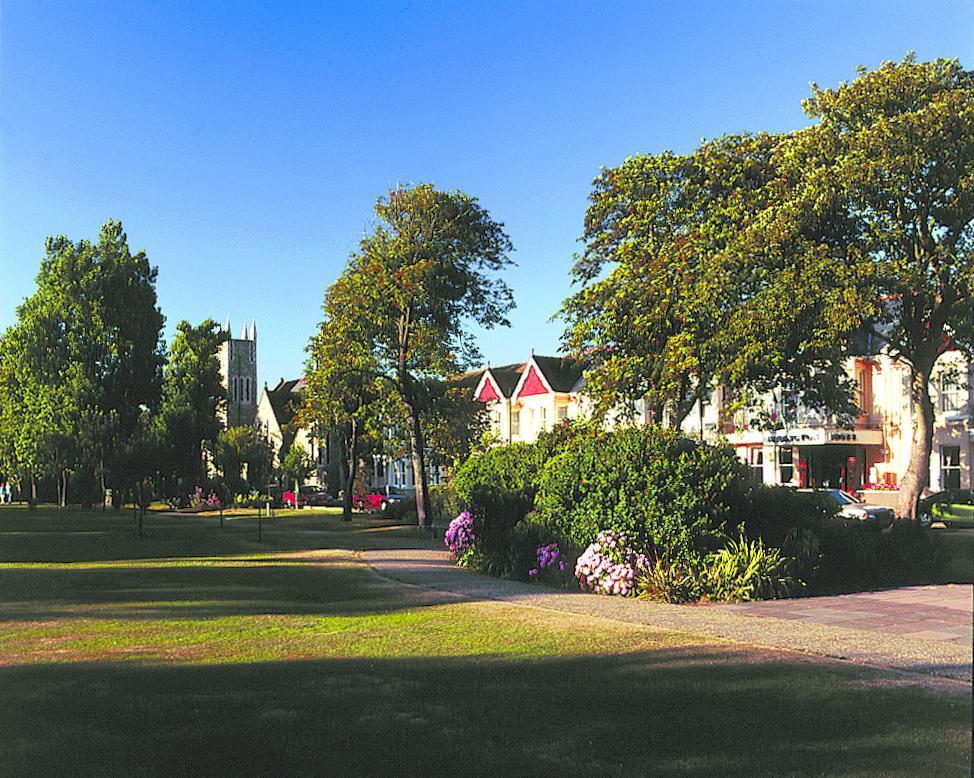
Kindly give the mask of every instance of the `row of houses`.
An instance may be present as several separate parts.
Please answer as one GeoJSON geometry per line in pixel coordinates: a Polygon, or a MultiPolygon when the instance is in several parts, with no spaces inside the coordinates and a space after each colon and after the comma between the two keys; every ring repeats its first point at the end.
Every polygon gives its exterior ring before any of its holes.
{"type": "MultiPolygon", "coordinates": [[[[806,487],[829,487],[855,491],[867,488],[895,490],[904,477],[910,458],[914,423],[910,369],[883,353],[850,359],[847,368],[856,385],[861,412],[853,426],[842,425],[831,416],[801,406],[773,394],[756,399],[742,408],[724,387],[717,387],[704,402],[698,404],[682,423],[682,430],[691,437],[712,441],[725,437],[761,483],[806,487]]],[[[484,404],[494,433],[501,442],[532,441],[555,422],[587,415],[587,404],[583,393],[585,365],[574,360],[532,354],[525,362],[484,369],[464,376],[474,398],[484,404]]],[[[933,382],[935,413],[934,442],[929,481],[931,489],[972,488],[972,463],[974,459],[974,401],[972,364],[957,350],[943,355],[933,382]]],[[[644,403],[636,409],[636,423],[647,423],[652,419],[644,403]]]]}
{"type": "MultiPolygon", "coordinates": [[[[847,368],[856,385],[861,413],[850,428],[828,415],[800,406],[790,398],[770,394],[743,405],[721,386],[688,415],[681,426],[687,435],[709,441],[729,440],[759,482],[804,487],[832,487],[855,491],[867,488],[895,490],[905,474],[911,454],[914,421],[910,369],[883,352],[849,359],[847,368]]],[[[455,383],[484,406],[494,438],[500,443],[533,442],[541,432],[562,421],[586,417],[591,409],[584,393],[586,363],[568,358],[532,354],[522,362],[492,366],[458,376],[455,383]]],[[[229,391],[228,420],[252,425],[279,450],[288,434],[309,453],[317,468],[314,480],[323,485],[335,482],[337,453],[326,437],[318,439],[311,430],[296,425],[293,418],[303,399],[304,379],[281,380],[273,387],[264,386],[259,395],[251,390],[256,384],[256,325],[225,343],[221,363],[229,391]]],[[[932,490],[973,487],[974,439],[974,371],[962,352],[950,351],[942,357],[932,385],[936,414],[929,483],[932,490]]],[[[374,486],[389,485],[411,488],[414,482],[408,458],[376,454],[368,467],[374,486]]],[[[644,402],[635,408],[635,423],[649,423],[652,418],[644,402]]],[[[432,463],[428,476],[433,484],[448,477],[442,468],[432,463]]]]}

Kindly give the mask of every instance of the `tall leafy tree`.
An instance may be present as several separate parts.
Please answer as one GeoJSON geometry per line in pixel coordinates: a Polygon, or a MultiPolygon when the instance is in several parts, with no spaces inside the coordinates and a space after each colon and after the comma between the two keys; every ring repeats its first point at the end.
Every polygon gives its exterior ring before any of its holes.
{"type": "Polygon", "coordinates": [[[784,270],[791,258],[784,252],[769,252],[749,235],[786,181],[775,157],[781,138],[767,134],[730,136],[703,144],[691,154],[637,155],[596,178],[585,221],[585,248],[573,267],[573,279],[581,288],[564,303],[561,313],[567,325],[563,341],[570,352],[591,362],[585,386],[599,413],[631,411],[637,400],[646,399],[654,419],[678,427],[695,405],[718,383],[740,387],[785,386],[809,405],[848,405],[848,393],[839,380],[841,365],[835,356],[833,327],[823,342],[815,326],[828,304],[828,293],[786,299],[784,270]],[[832,382],[814,378],[829,375],[832,382]]]}
{"type": "Polygon", "coordinates": [[[422,420],[431,407],[431,388],[480,358],[468,329],[472,323],[486,328],[507,324],[506,315],[514,305],[511,291],[496,274],[512,262],[508,255],[513,247],[501,224],[493,220],[477,200],[459,191],[443,192],[426,183],[412,187],[398,187],[375,203],[376,224],[351,258],[335,293],[343,317],[359,319],[355,326],[371,356],[376,374],[402,406],[409,439],[420,526],[429,526],[426,450],[422,420]]]}
{"type": "Polygon", "coordinates": [[[201,482],[207,472],[203,456],[205,450],[213,451],[222,427],[220,413],[226,406],[226,388],[222,385],[218,356],[220,346],[228,336],[211,318],[195,326],[183,320],[177,326],[177,333],[171,345],[163,383],[162,410],[158,420],[168,449],[163,466],[171,489],[185,490],[201,482]]]}
{"type": "Polygon", "coordinates": [[[143,408],[158,408],[162,361],[161,332],[164,319],[156,304],[155,280],[157,272],[143,252],[131,253],[121,223],[110,220],[102,227],[96,244],[85,240],[74,243],[64,236],[48,238],[35,292],[18,309],[18,321],[4,337],[3,357],[6,386],[14,387],[16,408],[7,418],[16,420],[15,445],[22,468],[34,479],[39,475],[55,476],[59,485],[59,501],[65,502],[69,474],[78,471],[92,479],[99,467],[110,485],[119,485],[113,477],[125,440],[136,432],[143,408]]]}
{"type": "Polygon", "coordinates": [[[959,348],[970,357],[974,346],[974,261],[974,74],[954,60],[918,62],[911,55],[899,63],[887,62],[872,72],[861,68],[857,78],[834,89],[813,88],[813,96],[804,103],[805,113],[819,121],[812,127],[792,134],[779,155],[795,183],[763,225],[769,245],[789,244],[796,259],[792,272],[833,273],[833,286],[842,297],[837,314],[858,313],[871,333],[911,370],[914,426],[912,456],[900,489],[899,515],[914,519],[920,494],[928,482],[934,419],[929,383],[937,362],[948,348],[959,348]]]}
{"type": "Polygon", "coordinates": [[[354,487],[363,439],[378,432],[385,414],[388,394],[378,377],[379,368],[373,353],[367,318],[348,303],[348,285],[355,280],[346,273],[327,290],[323,304],[324,320],[309,346],[305,402],[302,415],[319,431],[318,438],[325,440],[329,433],[337,439],[341,453],[340,475],[343,492],[343,520],[350,521],[352,517],[354,487]]]}

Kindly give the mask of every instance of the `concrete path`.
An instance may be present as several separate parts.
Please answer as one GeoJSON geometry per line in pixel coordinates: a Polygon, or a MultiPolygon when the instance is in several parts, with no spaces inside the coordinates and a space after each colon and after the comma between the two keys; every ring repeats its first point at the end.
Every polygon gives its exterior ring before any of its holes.
{"type": "Polygon", "coordinates": [[[439,590],[464,598],[497,600],[524,606],[582,614],[721,638],[766,647],[793,650],[884,667],[972,682],[972,585],[923,586],[860,594],[732,605],[675,605],[557,590],[484,576],[452,565],[446,551],[424,549],[368,550],[362,555],[379,574],[398,581],[439,590]]]}

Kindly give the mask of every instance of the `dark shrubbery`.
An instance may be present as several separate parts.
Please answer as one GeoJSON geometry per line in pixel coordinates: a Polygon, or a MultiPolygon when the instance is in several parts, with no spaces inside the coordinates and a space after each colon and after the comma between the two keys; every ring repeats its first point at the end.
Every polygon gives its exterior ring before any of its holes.
{"type": "Polygon", "coordinates": [[[442,485],[433,485],[429,487],[429,502],[434,526],[447,526],[461,511],[460,499],[453,483],[442,485]]]}
{"type": "Polygon", "coordinates": [[[700,445],[673,431],[650,427],[639,427],[599,433],[575,439],[547,463],[540,478],[537,503],[541,523],[581,548],[592,542],[600,530],[612,530],[624,534],[633,545],[674,562],[697,560],[723,543],[731,529],[743,519],[747,476],[730,446],[700,445]]]}
{"type": "Polygon", "coordinates": [[[532,510],[540,471],[543,464],[543,453],[539,447],[528,444],[518,443],[508,446],[494,448],[471,457],[458,470],[454,479],[454,486],[462,504],[474,517],[477,537],[489,572],[506,575],[511,569],[510,530],[532,510]]]}
{"type": "Polygon", "coordinates": [[[782,487],[757,487],[751,494],[751,505],[745,525],[747,534],[777,548],[796,560],[797,576],[807,582],[811,593],[844,591],[934,580],[941,574],[946,563],[946,554],[939,540],[914,522],[896,522],[886,531],[874,522],[843,518],[837,515],[838,507],[825,494],[801,493],[782,487]]]}

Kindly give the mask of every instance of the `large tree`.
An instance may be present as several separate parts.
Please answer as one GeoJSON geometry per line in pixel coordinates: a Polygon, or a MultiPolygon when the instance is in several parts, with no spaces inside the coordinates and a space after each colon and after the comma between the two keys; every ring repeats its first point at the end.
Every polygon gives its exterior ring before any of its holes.
{"type": "Polygon", "coordinates": [[[343,520],[350,521],[352,517],[354,487],[363,439],[378,432],[384,418],[389,419],[387,407],[388,393],[378,376],[379,368],[373,352],[368,319],[349,303],[349,284],[356,284],[356,279],[347,274],[339,278],[326,292],[323,305],[324,319],[308,347],[307,384],[302,415],[317,430],[319,439],[326,440],[330,434],[337,440],[341,454],[340,476],[343,492],[343,520]]]}
{"type": "Polygon", "coordinates": [[[18,321],[5,335],[2,351],[4,383],[16,408],[3,416],[11,428],[20,468],[34,481],[41,474],[57,478],[60,503],[65,503],[69,475],[74,471],[91,480],[99,473],[109,486],[125,486],[115,477],[126,440],[137,431],[143,410],[158,408],[162,361],[161,332],[164,319],[156,304],[155,280],[157,272],[143,252],[131,253],[121,223],[110,220],[101,228],[97,244],[84,240],[74,243],[64,236],[49,238],[37,281],[37,290],[18,307],[18,321]]]}
{"type": "Polygon", "coordinates": [[[786,251],[770,251],[749,233],[780,195],[784,173],[775,156],[782,138],[770,135],[739,135],[706,142],[690,154],[637,155],[596,178],[585,221],[584,250],[573,268],[573,280],[582,287],[565,302],[561,314],[567,323],[564,342],[569,352],[590,361],[585,388],[600,414],[631,411],[637,401],[645,399],[656,422],[679,426],[697,402],[706,397],[716,383],[764,390],[772,386],[783,387],[809,405],[848,408],[848,391],[841,381],[841,361],[836,357],[834,325],[823,339],[821,322],[830,302],[829,279],[796,278],[786,272],[792,256],[786,251]],[[801,284],[806,285],[801,294],[790,294],[801,284]],[[807,294],[811,282],[817,293],[807,294]]]}
{"type": "Polygon", "coordinates": [[[208,319],[195,326],[183,320],[177,326],[177,333],[171,345],[163,382],[162,410],[158,421],[167,449],[162,465],[170,490],[186,492],[206,477],[206,465],[203,458],[204,451],[214,451],[219,433],[223,429],[220,414],[226,407],[226,389],[222,383],[218,358],[220,346],[228,336],[215,321],[208,319]]]}
{"type": "Polygon", "coordinates": [[[342,316],[357,319],[356,327],[373,362],[375,374],[402,406],[416,488],[418,521],[421,527],[429,527],[425,440],[422,419],[430,410],[434,386],[480,359],[469,328],[472,323],[486,328],[508,324],[505,316],[514,305],[512,292],[496,274],[512,262],[508,255],[513,247],[501,224],[493,220],[477,200],[459,191],[443,192],[426,183],[412,187],[398,187],[376,202],[374,227],[351,258],[334,294],[342,316]]]}
{"type": "Polygon", "coordinates": [[[974,348],[974,262],[974,75],[953,59],[922,63],[910,56],[899,63],[886,62],[873,72],[861,68],[857,78],[834,89],[813,88],[813,96],[804,103],[805,112],[819,122],[790,136],[779,157],[796,182],[765,225],[771,243],[778,244],[802,233],[808,238],[797,246],[795,268],[837,272],[833,283],[845,302],[835,310],[857,311],[869,329],[912,373],[913,439],[912,456],[900,489],[899,515],[914,518],[923,488],[928,484],[934,419],[929,382],[939,359],[948,348],[958,348],[970,357],[974,348]],[[810,233],[809,222],[828,226],[810,233]]]}

